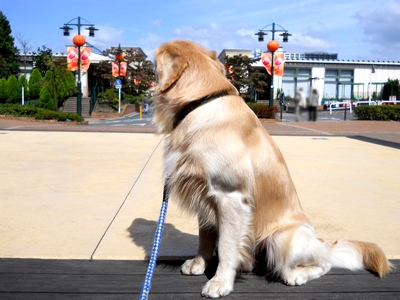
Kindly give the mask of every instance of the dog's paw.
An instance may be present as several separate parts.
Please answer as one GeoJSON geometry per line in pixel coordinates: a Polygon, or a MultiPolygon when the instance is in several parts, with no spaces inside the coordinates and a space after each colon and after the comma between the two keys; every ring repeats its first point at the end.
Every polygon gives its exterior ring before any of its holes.
{"type": "Polygon", "coordinates": [[[308,277],[307,274],[297,274],[295,275],[289,276],[286,280],[286,284],[290,286],[298,285],[302,285],[306,283],[308,281],[308,277]]]}
{"type": "Polygon", "coordinates": [[[189,260],[185,261],[185,263],[181,266],[181,270],[182,274],[189,275],[201,275],[204,273],[206,266],[205,260],[200,257],[196,257],[196,258],[189,260]]]}
{"type": "Polygon", "coordinates": [[[229,282],[229,280],[222,280],[215,277],[213,278],[207,282],[207,284],[203,287],[201,295],[204,297],[211,298],[218,298],[220,297],[229,295],[233,290],[233,282],[229,282]]]}
{"type": "Polygon", "coordinates": [[[285,281],[287,285],[302,285],[306,283],[306,282],[320,277],[325,274],[330,270],[332,264],[324,262],[317,266],[305,267],[300,267],[293,269],[287,277],[285,281]]]}

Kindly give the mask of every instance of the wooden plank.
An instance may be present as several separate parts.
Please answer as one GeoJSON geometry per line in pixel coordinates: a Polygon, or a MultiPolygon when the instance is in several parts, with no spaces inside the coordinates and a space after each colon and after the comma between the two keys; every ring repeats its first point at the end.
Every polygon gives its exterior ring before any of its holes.
{"type": "MultiPolygon", "coordinates": [[[[0,299],[126,299],[138,298],[147,268],[147,262],[139,261],[99,261],[71,260],[48,260],[0,259],[0,299]]],[[[382,280],[365,270],[354,272],[337,268],[321,278],[309,282],[305,285],[290,287],[278,282],[268,282],[264,277],[251,274],[239,274],[236,280],[234,292],[225,299],[261,299],[267,297],[271,299],[394,299],[400,299],[400,260],[391,261],[398,268],[382,280]]],[[[185,276],[180,274],[181,261],[158,262],[152,284],[151,299],[187,299],[200,298],[200,291],[208,279],[206,275],[196,276],[185,276]]]]}
{"type": "MultiPolygon", "coordinates": [[[[355,293],[322,293],[312,293],[296,294],[288,293],[284,294],[268,293],[248,293],[244,294],[234,293],[221,299],[228,300],[234,299],[243,300],[243,299],[250,300],[270,299],[277,300],[302,300],[307,299],[330,300],[335,299],[358,300],[392,300],[399,299],[399,294],[363,293],[359,294],[355,293]]],[[[42,294],[34,293],[32,294],[0,294],[2,300],[55,300],[53,299],[62,300],[70,299],[83,300],[127,300],[138,299],[139,294],[85,294],[42,294]]],[[[200,293],[183,294],[160,294],[150,293],[149,300],[180,300],[203,299],[200,295],[200,293]]]]}
{"type": "MultiPolygon", "coordinates": [[[[135,293],[140,291],[144,276],[140,275],[90,275],[36,274],[0,274],[0,293],[14,293],[18,292],[31,293],[35,292],[48,293],[135,293]]],[[[235,287],[235,292],[242,293],[250,292],[299,293],[310,293],[323,290],[335,293],[347,292],[361,293],[381,291],[384,292],[400,292],[400,275],[395,274],[382,280],[371,275],[365,276],[340,275],[342,276],[327,275],[301,286],[287,286],[279,282],[275,283],[269,283],[263,278],[250,275],[245,276],[241,276],[236,280],[235,287]]],[[[200,291],[202,287],[207,281],[206,276],[186,276],[178,274],[155,274],[153,278],[152,288],[152,292],[157,293],[189,293],[195,291],[200,291]]]]}
{"type": "Polygon", "coordinates": [[[0,259],[0,274],[9,272],[24,273],[41,273],[64,274],[89,273],[94,274],[142,274],[146,272],[148,264],[147,261],[110,260],[64,260],[48,259],[50,260],[42,259],[0,259]]]}
{"type": "MultiPolygon", "coordinates": [[[[0,273],[43,273],[66,274],[74,274],[78,273],[89,274],[143,274],[146,272],[148,265],[147,261],[112,260],[82,260],[30,259],[6,259],[2,258],[0,261],[0,273]]],[[[161,261],[157,262],[155,273],[166,274],[180,272],[180,267],[184,261],[178,260],[170,260],[168,261],[161,261]]],[[[355,276],[365,274],[371,274],[367,270],[350,271],[346,269],[331,269],[328,274],[332,275],[345,274],[352,274],[355,276]]],[[[400,260],[391,260],[392,264],[394,264],[395,268],[390,274],[400,274],[400,260]]]]}

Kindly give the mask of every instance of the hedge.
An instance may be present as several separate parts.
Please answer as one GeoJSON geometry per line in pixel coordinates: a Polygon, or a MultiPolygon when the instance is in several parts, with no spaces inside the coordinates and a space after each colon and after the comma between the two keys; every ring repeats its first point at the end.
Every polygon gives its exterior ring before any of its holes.
{"type": "Polygon", "coordinates": [[[275,106],[271,106],[263,104],[257,103],[248,103],[248,105],[253,111],[256,115],[258,118],[262,118],[275,119],[276,113],[280,110],[275,106]]]}
{"type": "Polygon", "coordinates": [[[19,104],[0,104],[0,115],[12,115],[18,117],[28,117],[33,118],[39,120],[45,120],[68,121],[73,121],[80,122],[84,121],[83,117],[73,113],[59,112],[28,106],[23,106],[19,104]]]}
{"type": "Polygon", "coordinates": [[[368,105],[364,105],[354,108],[354,115],[361,120],[387,120],[400,121],[400,105],[376,105],[372,106],[368,105]]]}

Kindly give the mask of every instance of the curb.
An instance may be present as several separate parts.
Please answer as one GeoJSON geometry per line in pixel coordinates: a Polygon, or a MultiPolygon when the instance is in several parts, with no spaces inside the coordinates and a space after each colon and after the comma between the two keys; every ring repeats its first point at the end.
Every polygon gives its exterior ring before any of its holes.
{"type": "Polygon", "coordinates": [[[0,115],[0,119],[19,120],[23,121],[36,122],[46,123],[53,124],[72,125],[88,125],[89,123],[88,121],[84,121],[80,122],[74,121],[66,122],[68,121],[47,120],[38,120],[34,118],[28,117],[18,117],[10,115],[0,115]]]}
{"type": "Polygon", "coordinates": [[[261,118],[260,118],[258,118],[261,123],[273,123],[282,122],[282,120],[278,119],[261,118]]]}

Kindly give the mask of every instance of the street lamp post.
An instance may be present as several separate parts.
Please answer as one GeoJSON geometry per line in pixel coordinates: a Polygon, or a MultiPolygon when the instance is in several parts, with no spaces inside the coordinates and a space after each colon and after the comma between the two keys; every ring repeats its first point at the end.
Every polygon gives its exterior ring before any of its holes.
{"type": "Polygon", "coordinates": [[[255,35],[258,35],[258,41],[263,43],[264,39],[264,35],[268,35],[267,31],[272,33],[272,39],[268,44],[267,46],[269,51],[271,51],[271,79],[270,94],[269,105],[273,107],[274,93],[274,52],[279,49],[279,44],[275,41],[274,40],[275,36],[275,32],[283,32],[283,33],[279,35],[283,37],[283,42],[288,42],[288,37],[292,35],[290,33],[281,26],[275,23],[272,23],[259,30],[255,35]],[[270,26],[271,26],[272,24],[272,29],[264,29],[270,26]],[[281,29],[275,29],[277,25],[281,29]]]}
{"type": "Polygon", "coordinates": [[[81,30],[81,26],[89,26],[86,30],[89,30],[89,37],[94,37],[94,33],[99,29],[94,28],[94,24],[92,24],[88,21],[80,17],[78,17],[71,20],[67,23],[65,23],[63,27],[59,28],[63,30],[63,36],[70,36],[69,32],[72,28],[70,26],[78,26],[78,34],[74,36],[73,41],[76,46],[77,46],[78,50],[78,72],[77,88],[78,92],[77,97],[77,114],[82,116],[82,100],[81,77],[81,64],[80,47],[84,45],[86,42],[85,38],[80,34],[81,30]],[[86,23],[81,23],[81,19],[85,21],[86,23]],[[70,23],[76,20],[77,20],[77,23],[70,23]]]}

